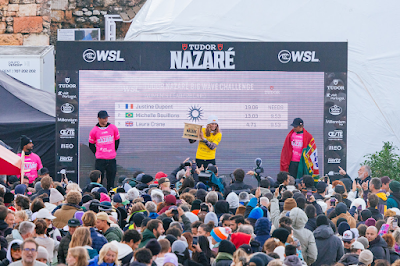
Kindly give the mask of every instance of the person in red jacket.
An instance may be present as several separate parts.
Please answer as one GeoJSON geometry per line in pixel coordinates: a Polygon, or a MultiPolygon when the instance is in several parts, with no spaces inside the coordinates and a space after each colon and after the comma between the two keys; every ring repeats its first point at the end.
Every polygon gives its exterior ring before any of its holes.
{"type": "Polygon", "coordinates": [[[297,177],[298,168],[302,153],[302,150],[307,147],[313,138],[309,132],[304,129],[304,121],[300,118],[295,118],[292,124],[293,128],[286,137],[282,150],[281,154],[280,167],[280,171],[284,171],[289,172],[289,174],[295,178],[297,177]]]}

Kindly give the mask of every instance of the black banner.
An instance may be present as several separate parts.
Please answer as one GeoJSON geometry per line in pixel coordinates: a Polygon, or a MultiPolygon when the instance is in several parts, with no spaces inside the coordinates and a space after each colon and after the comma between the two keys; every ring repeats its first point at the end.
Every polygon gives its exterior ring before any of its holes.
{"type": "Polygon", "coordinates": [[[339,166],[346,170],[347,138],[347,73],[325,73],[325,84],[324,89],[325,93],[324,100],[324,149],[324,171],[333,181],[342,177],[339,174],[339,166]]]}
{"type": "Polygon", "coordinates": [[[61,180],[60,171],[61,169],[65,169],[69,179],[75,182],[78,182],[78,135],[79,125],[78,121],[79,115],[79,73],[76,69],[72,71],[57,71],[56,82],[57,89],[56,94],[57,95],[56,102],[56,111],[57,115],[56,119],[56,162],[57,180],[61,180]]]}

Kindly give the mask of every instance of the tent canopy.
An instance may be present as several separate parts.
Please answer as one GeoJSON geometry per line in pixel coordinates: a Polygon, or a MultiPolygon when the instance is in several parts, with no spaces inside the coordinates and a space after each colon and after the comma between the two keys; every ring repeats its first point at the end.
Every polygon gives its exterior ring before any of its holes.
{"type": "Polygon", "coordinates": [[[23,83],[1,71],[0,72],[0,139],[6,144],[12,147],[14,153],[18,153],[19,149],[21,135],[26,135],[32,139],[34,144],[34,152],[40,156],[44,167],[48,168],[51,174],[55,173],[55,94],[40,90],[23,83]]]}
{"type": "Polygon", "coordinates": [[[349,49],[348,54],[348,102],[347,170],[350,176],[356,177],[359,166],[364,160],[363,156],[381,149],[384,141],[390,141],[400,148],[400,124],[398,118],[400,111],[400,95],[397,88],[400,83],[400,28],[393,25],[399,25],[400,19],[397,13],[400,8],[400,1],[390,0],[383,3],[370,0],[357,0],[351,1],[339,0],[329,1],[307,0],[286,0],[282,1],[258,0],[249,1],[243,0],[222,0],[218,1],[206,0],[173,0],[169,1],[155,0],[148,0],[134,19],[125,38],[126,41],[243,41],[266,42],[324,42],[347,41],[349,49]]]}

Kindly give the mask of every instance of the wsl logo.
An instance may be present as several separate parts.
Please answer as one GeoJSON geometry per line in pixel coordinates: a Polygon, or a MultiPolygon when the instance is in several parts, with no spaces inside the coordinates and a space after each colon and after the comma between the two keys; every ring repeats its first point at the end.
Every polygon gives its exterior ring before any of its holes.
{"type": "Polygon", "coordinates": [[[97,61],[102,62],[100,61],[106,62],[104,61],[115,62],[123,62],[126,60],[125,59],[121,57],[121,51],[119,50],[97,50],[95,51],[91,49],[88,49],[83,52],[83,60],[89,63],[94,62],[97,58],[97,61]]]}
{"type": "Polygon", "coordinates": [[[291,61],[294,62],[306,62],[317,63],[321,61],[316,57],[316,52],[314,51],[295,51],[281,50],[278,54],[278,60],[282,63],[287,63],[291,61]]]}
{"type": "Polygon", "coordinates": [[[235,69],[234,59],[235,55],[234,47],[231,47],[226,50],[224,50],[223,44],[191,44],[183,43],[182,46],[182,51],[170,51],[171,60],[170,61],[170,69],[235,69]]]}

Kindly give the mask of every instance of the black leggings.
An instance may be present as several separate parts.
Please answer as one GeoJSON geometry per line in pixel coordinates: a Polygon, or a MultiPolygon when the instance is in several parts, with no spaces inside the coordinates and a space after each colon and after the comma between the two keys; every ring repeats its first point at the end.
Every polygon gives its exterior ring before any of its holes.
{"type": "Polygon", "coordinates": [[[201,165],[205,166],[204,167],[204,169],[206,169],[210,163],[211,164],[216,165],[216,163],[215,159],[210,160],[206,160],[196,159],[196,163],[199,168],[201,168],[201,165]]]}
{"type": "Polygon", "coordinates": [[[297,179],[297,171],[298,173],[299,162],[297,162],[291,161],[289,167],[289,174],[296,179],[297,179]]]}
{"type": "Polygon", "coordinates": [[[107,183],[107,191],[108,191],[114,187],[114,182],[116,174],[117,167],[116,164],[116,159],[110,159],[108,160],[104,159],[96,159],[95,165],[95,169],[100,171],[102,175],[102,179],[101,182],[103,181],[104,177],[104,173],[106,173],[107,183]]]}

